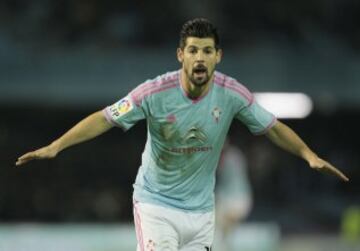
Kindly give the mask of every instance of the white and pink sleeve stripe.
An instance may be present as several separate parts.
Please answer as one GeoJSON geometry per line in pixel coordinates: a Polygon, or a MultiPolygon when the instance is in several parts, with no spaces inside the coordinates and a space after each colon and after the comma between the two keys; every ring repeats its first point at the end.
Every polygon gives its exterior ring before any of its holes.
{"type": "Polygon", "coordinates": [[[136,105],[139,105],[143,99],[149,96],[175,87],[178,86],[178,74],[173,74],[173,75],[167,78],[163,79],[156,79],[152,81],[147,82],[141,85],[135,89],[130,93],[132,99],[136,105]]]}
{"type": "Polygon", "coordinates": [[[226,76],[222,74],[216,74],[214,79],[214,83],[219,86],[229,89],[241,95],[242,96],[247,100],[248,100],[249,104],[253,103],[254,99],[254,97],[252,93],[244,86],[236,81],[236,80],[229,78],[226,76]]]}

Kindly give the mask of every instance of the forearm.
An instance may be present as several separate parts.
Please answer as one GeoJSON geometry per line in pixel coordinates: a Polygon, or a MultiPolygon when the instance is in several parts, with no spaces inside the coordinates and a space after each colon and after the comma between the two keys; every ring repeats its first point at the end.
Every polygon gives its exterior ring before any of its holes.
{"type": "Polygon", "coordinates": [[[49,145],[54,148],[57,153],[71,146],[91,139],[109,130],[112,126],[104,117],[101,110],[90,115],[78,123],[63,135],[59,138],[53,142],[49,145]]]}
{"type": "Polygon", "coordinates": [[[266,135],[270,140],[281,148],[293,154],[302,158],[308,162],[310,162],[313,158],[317,158],[317,156],[305,143],[294,131],[283,123],[278,121],[274,127],[270,129],[266,135]]]}

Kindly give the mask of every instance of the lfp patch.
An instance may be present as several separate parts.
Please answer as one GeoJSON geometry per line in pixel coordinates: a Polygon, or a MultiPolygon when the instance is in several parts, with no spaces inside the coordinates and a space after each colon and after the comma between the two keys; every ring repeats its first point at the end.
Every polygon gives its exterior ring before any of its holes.
{"type": "Polygon", "coordinates": [[[114,119],[116,119],[122,116],[127,113],[133,109],[133,105],[131,101],[128,97],[125,97],[118,102],[114,104],[110,107],[111,114],[114,119]]]}

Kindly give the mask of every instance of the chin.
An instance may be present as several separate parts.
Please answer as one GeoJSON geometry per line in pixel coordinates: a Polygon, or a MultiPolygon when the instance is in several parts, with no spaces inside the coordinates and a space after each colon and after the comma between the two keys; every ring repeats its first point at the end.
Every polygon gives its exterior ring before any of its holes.
{"type": "Polygon", "coordinates": [[[200,81],[202,82],[196,81],[191,81],[193,84],[194,85],[198,87],[201,87],[207,84],[208,81],[200,81]]]}
{"type": "Polygon", "coordinates": [[[191,81],[193,84],[194,85],[198,87],[201,87],[207,84],[209,80],[209,78],[205,78],[204,80],[197,80],[194,78],[192,78],[191,81]]]}

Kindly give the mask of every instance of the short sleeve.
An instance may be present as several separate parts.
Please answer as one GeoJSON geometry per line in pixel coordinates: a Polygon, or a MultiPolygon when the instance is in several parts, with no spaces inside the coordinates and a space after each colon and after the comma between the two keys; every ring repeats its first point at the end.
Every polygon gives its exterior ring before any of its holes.
{"type": "Polygon", "coordinates": [[[145,118],[145,115],[141,105],[136,105],[132,99],[130,94],[115,103],[105,108],[103,111],[107,120],[114,125],[120,127],[125,131],[129,129],[139,121],[145,118]]]}
{"type": "Polygon", "coordinates": [[[251,102],[248,106],[244,107],[237,113],[235,117],[247,126],[251,133],[257,135],[265,134],[276,122],[277,121],[275,116],[257,103],[256,101],[251,102]]]}

